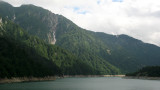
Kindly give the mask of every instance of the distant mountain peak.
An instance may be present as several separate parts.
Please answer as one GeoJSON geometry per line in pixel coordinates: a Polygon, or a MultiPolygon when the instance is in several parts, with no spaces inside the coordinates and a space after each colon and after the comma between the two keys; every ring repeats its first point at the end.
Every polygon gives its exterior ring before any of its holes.
{"type": "Polygon", "coordinates": [[[0,0],[0,6],[2,4],[8,6],[12,6],[12,5],[2,0],[0,0]]]}

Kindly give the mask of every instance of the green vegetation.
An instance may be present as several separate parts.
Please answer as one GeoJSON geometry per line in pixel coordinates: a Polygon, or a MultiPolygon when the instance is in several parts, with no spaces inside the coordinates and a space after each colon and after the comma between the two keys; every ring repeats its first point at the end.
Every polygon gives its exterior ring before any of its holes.
{"type": "MultiPolygon", "coordinates": [[[[160,47],[142,42],[142,41],[135,39],[126,35],[120,35],[116,36],[98,32],[94,32],[83,29],[74,24],[73,22],[64,17],[60,15],[53,14],[53,13],[40,7],[32,5],[23,5],[20,7],[14,7],[4,2],[0,2],[0,15],[7,18],[17,24],[25,30],[28,34],[33,35],[28,37],[29,38],[24,37],[18,38],[22,35],[23,36],[26,34],[20,34],[15,33],[16,42],[19,41],[34,49],[35,49],[36,53],[41,56],[54,63],[61,69],[63,74],[120,74],[124,73],[133,72],[145,66],[149,66],[160,65],[160,47]],[[56,40],[55,46],[50,45],[56,40]]],[[[11,34],[9,37],[14,35],[11,34]]]]}
{"type": "Polygon", "coordinates": [[[72,52],[73,53],[81,59],[92,66],[94,69],[95,74],[120,74],[120,70],[114,66],[110,64],[107,60],[106,58],[106,60],[101,57],[100,58],[100,54],[104,52],[107,56],[107,47],[103,45],[103,42],[102,42],[98,39],[94,37],[94,33],[92,32],[90,32],[80,28],[67,19],[62,16],[59,16],[58,21],[59,19],[59,24],[57,25],[56,38],[57,40],[56,45],[57,45],[72,52]]]}
{"type": "Polygon", "coordinates": [[[59,19],[59,24],[57,25],[56,38],[57,40],[56,45],[57,45],[72,52],[73,53],[89,63],[99,70],[103,69],[107,71],[108,70],[116,70],[114,67],[119,68],[122,73],[133,72],[145,66],[158,65],[160,65],[160,57],[159,52],[160,54],[160,48],[154,45],[148,44],[141,41],[133,38],[126,35],[122,35],[116,36],[98,32],[93,32],[85,30],[77,26],[69,20],[63,17],[64,16],[59,16],[58,21],[59,19]],[[100,65],[101,62],[105,62],[100,65]],[[97,68],[96,66],[101,66],[97,68]],[[109,68],[113,66],[114,66],[113,68],[109,68]],[[156,52],[154,53],[151,52],[156,52]],[[109,63],[107,64],[104,63],[109,63]],[[106,68],[104,67],[107,66],[106,68]]]}
{"type": "Polygon", "coordinates": [[[141,76],[154,77],[160,77],[160,66],[148,66],[146,67],[145,67],[137,71],[138,72],[130,73],[126,74],[126,76],[137,76],[137,77],[141,76]]]}
{"type": "Polygon", "coordinates": [[[107,55],[102,56],[105,60],[105,58],[109,60],[107,61],[116,66],[125,72],[125,73],[137,71],[139,69],[145,66],[149,66],[158,65],[156,66],[160,65],[160,47],[150,44],[142,42],[142,41],[135,39],[126,35],[121,35],[115,36],[97,32],[96,35],[96,36],[100,38],[109,49],[111,53],[111,55],[107,56],[107,55]]]}
{"type": "MultiPolygon", "coordinates": [[[[55,31],[56,41],[56,45],[61,47],[62,48],[67,50],[74,54],[73,56],[78,57],[79,60],[75,61],[75,60],[72,62],[82,62],[84,63],[80,65],[86,64],[85,68],[84,66],[82,72],[83,72],[88,69],[89,69],[87,73],[90,74],[120,74],[120,70],[105,60],[100,57],[95,54],[97,54],[102,50],[105,52],[106,49],[103,48],[103,45],[101,49],[99,46],[102,45],[101,42],[96,39],[90,35],[88,34],[90,33],[85,34],[86,30],[83,30],[83,32],[80,31],[81,29],[70,21],[62,16],[56,15],[52,13],[47,10],[31,5],[22,5],[21,7],[13,8],[15,7],[12,8],[13,12],[12,14],[13,16],[9,17],[10,18],[16,23],[18,24],[27,32],[32,35],[35,35],[42,39],[47,43],[52,43],[50,42],[54,36],[52,36],[55,31]],[[88,41],[90,40],[85,40],[88,38],[92,40],[89,44],[88,41]],[[13,19],[14,15],[15,15],[16,19],[14,21],[13,19]],[[84,33],[85,35],[84,37],[83,35],[84,33]],[[94,45],[93,47],[90,45],[94,45]],[[88,66],[91,68],[90,69],[87,66],[88,66]],[[79,40],[76,39],[80,38],[79,39],[79,40]],[[93,44],[92,42],[93,40],[93,44]]],[[[63,63],[63,60],[60,60],[55,63],[59,62],[63,63]]],[[[2,13],[4,17],[7,16],[2,13]]],[[[68,68],[71,70],[74,68],[68,68]]],[[[1,7],[3,7],[4,6],[2,4],[1,7]]],[[[64,57],[63,59],[68,59],[64,57]]],[[[59,66],[62,64],[58,65],[59,66]]],[[[1,12],[1,8],[0,11],[1,12]]]]}
{"type": "Polygon", "coordinates": [[[71,75],[80,74],[93,74],[93,72],[92,67],[86,64],[82,61],[78,59],[73,55],[65,50],[62,49],[56,46],[51,45],[46,43],[38,38],[39,37],[31,36],[25,32],[24,31],[24,30],[17,25],[10,21],[4,18],[2,18],[2,22],[0,24],[0,71],[0,76],[1,78],[8,77],[8,78],[13,77],[22,77],[24,76],[29,77],[33,76],[36,77],[40,77],[58,75],[67,74],[71,75]]]}
{"type": "MultiPolygon", "coordinates": [[[[31,44],[35,43],[36,42],[31,40],[35,40],[38,41],[38,39],[30,36],[26,33],[18,26],[7,20],[6,21],[3,17],[0,29],[0,78],[2,78],[9,77],[7,78],[16,77],[32,77],[30,76],[37,77],[52,76],[57,75],[61,75],[61,71],[59,67],[57,67],[57,65],[43,56],[40,55],[38,49],[34,48],[31,44]]],[[[34,44],[35,46],[37,45],[35,44],[34,44]]]]}

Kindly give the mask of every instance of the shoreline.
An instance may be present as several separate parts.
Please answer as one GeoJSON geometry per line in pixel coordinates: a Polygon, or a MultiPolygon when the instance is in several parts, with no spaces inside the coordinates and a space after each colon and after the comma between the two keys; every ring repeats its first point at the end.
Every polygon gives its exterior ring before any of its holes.
{"type": "Polygon", "coordinates": [[[136,79],[149,80],[160,80],[160,77],[152,77],[140,76],[126,76],[122,78],[127,79],[136,79]]]}
{"type": "Polygon", "coordinates": [[[13,77],[9,79],[10,78],[5,78],[1,79],[0,77],[0,84],[11,83],[27,82],[31,82],[44,81],[53,81],[57,79],[58,78],[67,78],[74,77],[78,78],[87,77],[120,77],[124,79],[135,79],[150,80],[160,80],[160,77],[152,77],[140,76],[142,77],[132,76],[118,75],[65,75],[61,77],[57,76],[53,76],[41,77],[13,77]]]}
{"type": "Polygon", "coordinates": [[[64,75],[63,77],[65,78],[70,77],[125,77],[125,75],[64,75]]]}
{"type": "Polygon", "coordinates": [[[29,82],[42,81],[51,81],[56,80],[56,76],[49,76],[47,77],[18,77],[6,78],[0,79],[0,84],[7,83],[12,83],[25,82],[29,82]]]}
{"type": "Polygon", "coordinates": [[[53,81],[57,79],[58,78],[63,78],[74,77],[78,77],[76,78],[80,77],[78,78],[83,77],[125,77],[125,75],[65,75],[61,77],[59,76],[54,76],[40,77],[18,77],[6,78],[0,79],[0,84],[8,83],[12,83],[25,82],[29,82],[44,81],[53,81]]]}

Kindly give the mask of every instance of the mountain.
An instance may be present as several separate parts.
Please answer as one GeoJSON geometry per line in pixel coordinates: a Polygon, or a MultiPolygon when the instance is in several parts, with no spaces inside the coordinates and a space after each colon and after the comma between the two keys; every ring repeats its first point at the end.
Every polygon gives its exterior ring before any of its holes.
{"type": "Polygon", "coordinates": [[[103,33],[97,33],[96,35],[103,41],[105,45],[107,45],[110,51],[111,55],[109,56],[102,56],[105,60],[105,58],[109,60],[110,63],[125,71],[130,72],[136,71],[136,70],[146,66],[155,66],[160,65],[160,54],[159,56],[160,51],[160,47],[150,44],[142,42],[142,41],[135,39],[132,37],[125,35],[120,35],[116,36],[110,35],[103,33]]]}
{"type": "Polygon", "coordinates": [[[11,6],[11,5],[5,2],[1,1],[0,6],[1,15],[2,17],[6,17],[14,22],[15,22],[21,26],[22,28],[26,28],[25,29],[29,34],[38,36],[40,38],[49,43],[50,43],[54,44],[56,41],[55,36],[54,38],[55,30],[56,26],[58,22],[57,21],[57,17],[58,19],[57,15],[54,14],[40,7],[37,7],[33,5],[22,5],[21,8],[11,6]]]}
{"type": "MultiPolygon", "coordinates": [[[[92,68],[94,74],[117,74],[136,71],[136,70],[145,66],[156,65],[160,65],[160,47],[142,42],[142,41],[138,40],[126,35],[118,35],[118,36],[106,34],[101,32],[95,32],[89,31],[79,27],[71,21],[64,17],[60,15],[55,14],[43,8],[32,5],[23,5],[19,7],[14,7],[9,4],[4,2],[0,2],[0,15],[9,19],[20,26],[28,33],[32,35],[34,35],[45,41],[45,42],[50,44],[54,44],[70,52],[92,68]]],[[[87,69],[86,67],[83,68],[87,69]]]]}
{"type": "Polygon", "coordinates": [[[9,77],[7,78],[16,77],[42,77],[46,76],[63,75],[61,74],[67,75],[84,74],[82,75],[89,74],[94,74],[93,70],[91,66],[85,63],[69,52],[54,45],[48,44],[38,38],[38,37],[30,35],[26,32],[19,26],[6,18],[1,18],[0,16],[0,72],[0,78],[2,78],[9,77]]]}
{"type": "MultiPolygon", "coordinates": [[[[56,29],[57,27],[57,26],[55,27],[55,23],[58,23],[57,25],[60,25],[59,22],[53,21],[53,19],[57,17],[57,19],[64,18],[63,16],[55,15],[48,11],[49,10],[42,9],[42,8],[31,5],[26,5],[20,6],[23,8],[15,8],[13,7],[9,9],[8,10],[12,10],[9,12],[13,12],[11,16],[9,16],[6,14],[5,13],[9,13],[8,12],[6,9],[6,12],[5,11],[4,9],[8,8],[6,7],[5,7],[7,3],[2,2],[0,6],[1,7],[0,11],[3,11],[3,13],[1,13],[1,16],[5,17],[20,25],[20,26],[30,34],[33,35],[35,35],[44,40],[45,42],[53,44],[52,42],[48,42],[53,38],[56,37],[56,36],[52,34],[54,33],[51,31],[55,31],[49,26],[54,26],[56,29]],[[53,36],[52,37],[48,37],[48,35],[53,35],[53,36]],[[12,16],[13,14],[13,18],[12,16]],[[27,12],[24,12],[25,11],[27,12]]],[[[120,70],[106,61],[95,55],[93,55],[91,56],[92,53],[90,53],[87,58],[88,59],[83,60],[85,58],[87,54],[81,58],[78,59],[82,59],[85,64],[87,64],[93,68],[93,71],[94,75],[95,74],[116,74],[120,73],[120,70]],[[90,61],[88,60],[93,58],[95,60],[90,61]]],[[[87,73],[91,74],[93,73],[90,73],[92,70],[91,70],[87,73]]],[[[87,70],[88,68],[86,67],[82,67],[87,70]]],[[[74,55],[80,57],[81,57],[76,54],[74,55]]],[[[96,45],[97,47],[99,46],[97,45],[96,45]]],[[[62,48],[66,49],[63,47],[62,47],[62,48]]],[[[73,53],[72,50],[71,52],[73,53]]],[[[58,34],[57,32],[56,34],[58,34]]],[[[58,45],[57,43],[56,45],[58,45]]],[[[62,22],[63,24],[63,21],[62,22]]]]}

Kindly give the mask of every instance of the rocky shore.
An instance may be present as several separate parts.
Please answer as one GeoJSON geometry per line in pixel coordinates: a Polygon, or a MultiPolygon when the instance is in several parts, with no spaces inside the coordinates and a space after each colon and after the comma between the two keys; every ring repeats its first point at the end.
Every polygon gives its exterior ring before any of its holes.
{"type": "Polygon", "coordinates": [[[54,76],[50,76],[46,77],[42,77],[44,78],[40,77],[18,77],[6,78],[0,79],[0,83],[8,83],[21,82],[26,82],[39,81],[43,81],[56,80],[56,77],[54,76]]]}

